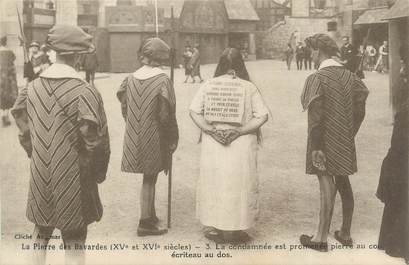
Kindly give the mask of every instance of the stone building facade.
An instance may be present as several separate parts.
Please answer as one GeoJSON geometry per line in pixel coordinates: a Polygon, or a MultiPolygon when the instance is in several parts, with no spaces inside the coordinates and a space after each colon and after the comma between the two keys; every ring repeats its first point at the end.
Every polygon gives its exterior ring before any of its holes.
{"type": "MultiPolygon", "coordinates": [[[[202,63],[216,63],[222,51],[229,46],[241,49],[248,59],[256,59],[256,43],[255,38],[256,24],[260,19],[248,0],[241,1],[231,0],[187,0],[173,3],[158,1],[159,36],[171,44],[172,36],[171,31],[174,30],[174,43],[177,54],[177,62],[181,64],[183,48],[187,45],[193,46],[199,43],[202,63]],[[170,16],[171,5],[174,7],[174,26],[172,30],[170,16]]],[[[117,72],[128,72],[133,71],[138,67],[137,50],[144,38],[155,36],[155,17],[153,1],[146,1],[133,1],[119,2],[114,6],[105,6],[105,23],[104,27],[107,31],[109,42],[108,49],[109,59],[106,63],[108,71],[117,72]]]]}

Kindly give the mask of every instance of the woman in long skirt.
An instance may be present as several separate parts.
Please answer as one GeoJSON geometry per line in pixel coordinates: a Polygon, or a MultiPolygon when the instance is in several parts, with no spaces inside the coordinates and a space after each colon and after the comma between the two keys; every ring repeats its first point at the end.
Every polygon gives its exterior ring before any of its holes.
{"type": "Polygon", "coordinates": [[[250,81],[242,56],[238,50],[233,48],[228,48],[223,52],[216,70],[215,77],[203,84],[195,96],[190,107],[190,114],[193,120],[202,131],[200,174],[197,185],[197,215],[203,225],[212,228],[205,233],[206,237],[218,243],[233,242],[244,242],[251,238],[243,231],[253,227],[258,214],[257,145],[260,134],[260,127],[268,120],[268,110],[264,103],[258,90],[250,81]],[[233,86],[243,91],[243,111],[239,117],[240,123],[221,122],[212,120],[206,116],[207,102],[206,95],[216,86],[233,86]]]}
{"type": "Polygon", "coordinates": [[[183,55],[184,66],[185,72],[185,79],[184,83],[187,83],[189,76],[191,76],[192,69],[191,68],[190,61],[193,54],[190,46],[188,44],[185,48],[183,55]]]}
{"type": "Polygon", "coordinates": [[[9,114],[9,109],[12,108],[17,97],[18,91],[16,78],[16,74],[14,62],[16,58],[13,52],[7,48],[7,37],[2,37],[0,40],[0,108],[2,112],[2,123],[4,127],[10,125],[9,114]]]}
{"type": "Polygon", "coordinates": [[[402,63],[402,68],[400,77],[395,89],[397,93],[395,100],[397,110],[395,117],[391,142],[391,146],[382,164],[380,179],[376,196],[385,204],[379,238],[379,249],[383,249],[389,256],[404,258],[407,264],[409,264],[409,232],[408,187],[408,173],[409,127],[409,83],[408,81],[409,77],[408,54],[402,47],[401,51],[402,63]]]}
{"type": "Polygon", "coordinates": [[[144,65],[132,74],[125,78],[120,87],[117,96],[121,103],[122,113],[126,123],[126,128],[121,169],[125,172],[143,174],[143,182],[140,201],[141,215],[137,232],[139,236],[164,234],[168,230],[157,227],[159,220],[156,214],[154,202],[155,198],[155,187],[159,172],[169,170],[171,155],[176,149],[178,141],[178,129],[175,115],[176,101],[173,86],[168,76],[159,68],[169,57],[169,46],[159,38],[149,38],[142,43],[139,53],[140,61],[144,65]]]}

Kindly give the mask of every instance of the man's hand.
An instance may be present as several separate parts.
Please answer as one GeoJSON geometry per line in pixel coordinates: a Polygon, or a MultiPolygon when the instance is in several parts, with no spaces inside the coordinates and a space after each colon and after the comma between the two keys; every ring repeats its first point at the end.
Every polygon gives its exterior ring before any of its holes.
{"type": "Polygon", "coordinates": [[[221,144],[224,145],[226,145],[226,141],[227,142],[224,136],[222,131],[216,129],[215,127],[211,126],[212,127],[208,126],[210,127],[208,128],[203,129],[203,132],[209,135],[215,140],[221,144]]]}
{"type": "Polygon", "coordinates": [[[219,130],[215,130],[209,135],[211,135],[213,139],[214,139],[218,142],[223,145],[227,145],[228,143],[227,138],[225,136],[223,131],[219,130]]]}
{"type": "Polygon", "coordinates": [[[169,150],[172,154],[173,153],[176,151],[178,145],[176,144],[178,143],[173,143],[169,145],[169,150]]]}
{"type": "Polygon", "coordinates": [[[223,131],[224,137],[225,137],[227,142],[226,145],[228,145],[230,144],[237,139],[241,135],[239,130],[235,129],[230,129],[223,131]]]}
{"type": "Polygon", "coordinates": [[[317,169],[321,171],[325,171],[326,169],[326,165],[325,167],[326,161],[326,157],[323,151],[319,150],[315,151],[312,151],[312,160],[313,166],[317,168],[317,169]]]}

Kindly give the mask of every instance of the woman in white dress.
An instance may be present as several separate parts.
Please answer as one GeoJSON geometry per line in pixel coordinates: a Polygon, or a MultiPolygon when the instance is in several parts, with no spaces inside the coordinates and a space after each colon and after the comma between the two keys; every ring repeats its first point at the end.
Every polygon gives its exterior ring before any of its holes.
{"type": "Polygon", "coordinates": [[[254,224],[258,214],[258,188],[257,165],[257,151],[260,138],[260,128],[268,119],[268,110],[264,103],[258,90],[250,81],[242,56],[238,50],[233,48],[227,48],[222,54],[213,79],[206,81],[199,89],[190,106],[190,116],[202,132],[201,143],[201,158],[200,175],[197,185],[197,216],[203,225],[213,228],[204,233],[206,237],[218,243],[237,243],[247,241],[251,239],[244,230],[251,228],[254,224]],[[238,122],[224,121],[217,120],[218,115],[211,115],[209,105],[216,104],[208,98],[214,95],[214,91],[224,87],[228,90],[234,88],[236,95],[243,95],[235,98],[224,98],[225,102],[236,102],[235,117],[238,122]]]}

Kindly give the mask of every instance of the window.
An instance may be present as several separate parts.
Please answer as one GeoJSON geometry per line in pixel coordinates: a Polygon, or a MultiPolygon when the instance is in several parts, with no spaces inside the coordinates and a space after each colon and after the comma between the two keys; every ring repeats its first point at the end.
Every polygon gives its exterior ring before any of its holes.
{"type": "Polygon", "coordinates": [[[83,4],[83,14],[91,14],[91,4],[83,4]]]}

